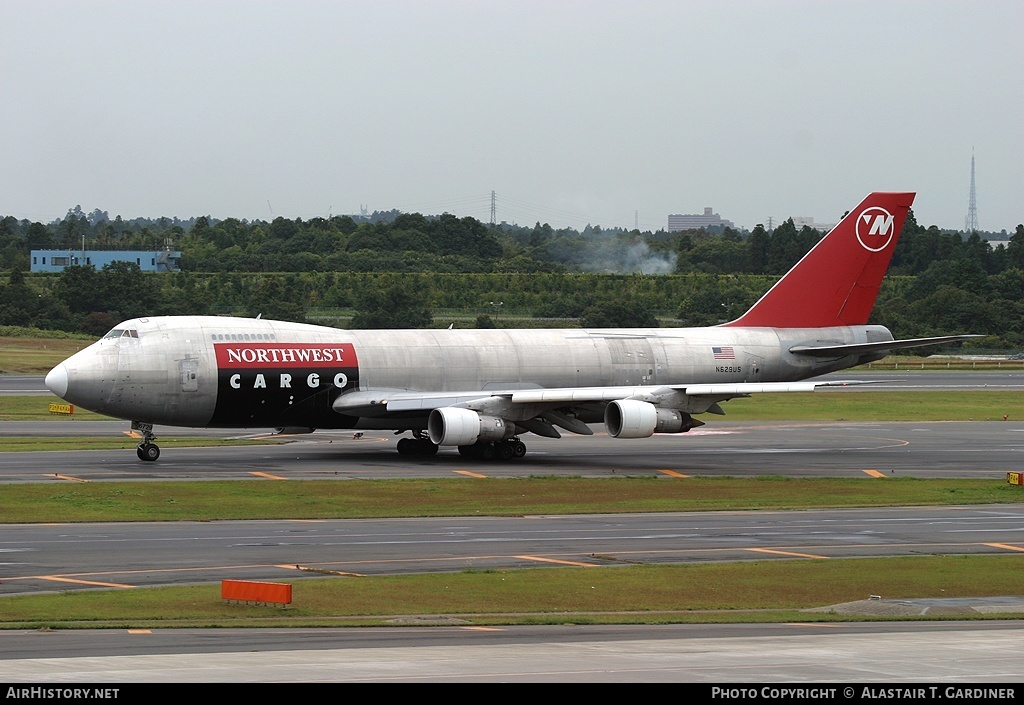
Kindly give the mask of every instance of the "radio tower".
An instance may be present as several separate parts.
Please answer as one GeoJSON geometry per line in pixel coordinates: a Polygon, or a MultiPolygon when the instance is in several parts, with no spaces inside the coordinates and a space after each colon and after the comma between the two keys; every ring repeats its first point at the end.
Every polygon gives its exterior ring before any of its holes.
{"type": "Polygon", "coordinates": [[[975,180],[975,162],[974,155],[972,150],[970,187],[968,211],[965,222],[965,231],[968,235],[978,230],[978,225],[976,203],[975,180]]]}
{"type": "Polygon", "coordinates": [[[496,195],[494,190],[491,191],[490,216],[490,226],[493,228],[496,224],[496,195]]]}

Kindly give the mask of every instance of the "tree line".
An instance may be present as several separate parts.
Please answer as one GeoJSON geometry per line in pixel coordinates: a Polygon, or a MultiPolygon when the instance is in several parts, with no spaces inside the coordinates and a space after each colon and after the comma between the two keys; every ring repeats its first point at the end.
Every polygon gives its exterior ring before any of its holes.
{"type": "MultiPolygon", "coordinates": [[[[199,218],[125,221],[79,210],[48,226],[8,217],[0,219],[0,264],[9,274],[0,287],[0,324],[101,334],[120,320],[143,315],[224,313],[305,320],[312,311],[350,311],[350,327],[419,327],[436,325],[434,311],[462,311],[477,315],[476,325],[491,325],[512,314],[531,316],[554,325],[621,326],[650,325],[710,325],[737,317],[821,238],[822,232],[787,221],[770,230],[760,225],[750,231],[641,232],[588,226],[582,231],[549,227],[489,226],[475,219],[390,212],[359,220],[351,216],[297,220],[248,221],[199,218]],[[170,240],[182,253],[180,273],[147,275],[128,262],[102,268],[70,267],[60,274],[27,274],[30,249],[79,249],[84,239],[88,249],[160,249],[170,240]]],[[[872,318],[901,337],[967,332],[993,336],[978,344],[998,349],[1024,346],[1024,226],[1018,225],[1007,246],[993,247],[976,233],[968,235],[920,226],[910,212],[872,318]]]]}

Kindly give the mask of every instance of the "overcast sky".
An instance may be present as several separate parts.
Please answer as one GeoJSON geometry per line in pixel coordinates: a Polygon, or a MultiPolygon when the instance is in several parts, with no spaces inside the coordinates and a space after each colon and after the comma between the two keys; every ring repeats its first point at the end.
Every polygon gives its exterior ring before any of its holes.
{"type": "Polygon", "coordinates": [[[920,224],[963,229],[969,208],[971,154],[976,158],[977,217],[981,230],[1011,230],[1024,219],[1024,4],[1018,0],[450,0],[100,1],[2,0],[0,12],[0,214],[49,222],[76,206],[132,217],[296,218],[389,209],[490,219],[492,190],[498,220],[530,225],[666,228],[668,214],[713,211],[745,228],[796,215],[832,224],[872,190],[916,190],[915,213],[920,224]]]}

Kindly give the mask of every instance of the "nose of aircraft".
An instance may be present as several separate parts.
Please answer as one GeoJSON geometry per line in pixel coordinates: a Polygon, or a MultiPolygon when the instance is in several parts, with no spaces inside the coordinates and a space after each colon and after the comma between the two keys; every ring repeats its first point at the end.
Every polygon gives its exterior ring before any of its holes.
{"type": "Polygon", "coordinates": [[[68,387],[68,376],[66,366],[62,363],[52,369],[46,376],[44,382],[45,386],[53,393],[57,396],[62,398],[66,395],[68,387]]]}

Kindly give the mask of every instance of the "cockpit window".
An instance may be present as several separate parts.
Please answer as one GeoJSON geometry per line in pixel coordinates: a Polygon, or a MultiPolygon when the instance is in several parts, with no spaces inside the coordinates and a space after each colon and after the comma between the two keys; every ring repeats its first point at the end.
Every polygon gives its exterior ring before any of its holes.
{"type": "Polygon", "coordinates": [[[103,339],[119,338],[121,337],[138,338],[138,332],[134,329],[124,329],[114,328],[105,335],[103,339]]]}

